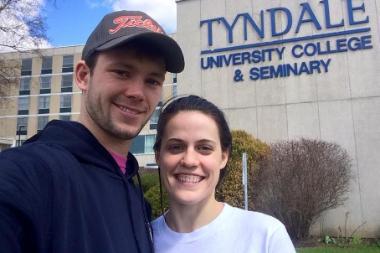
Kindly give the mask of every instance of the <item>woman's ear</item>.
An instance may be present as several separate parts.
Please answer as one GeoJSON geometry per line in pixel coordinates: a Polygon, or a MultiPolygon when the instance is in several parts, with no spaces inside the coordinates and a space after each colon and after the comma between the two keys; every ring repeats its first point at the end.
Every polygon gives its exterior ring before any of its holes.
{"type": "Polygon", "coordinates": [[[82,92],[84,92],[88,90],[88,88],[90,77],[90,70],[85,61],[82,60],[78,62],[75,68],[75,80],[78,87],[82,92]]]}
{"type": "Polygon", "coordinates": [[[224,169],[226,167],[229,157],[229,155],[227,151],[223,151],[222,154],[222,158],[221,167],[219,168],[224,169]]]}
{"type": "Polygon", "coordinates": [[[160,152],[158,151],[155,152],[155,157],[156,163],[159,167],[160,165],[160,160],[159,162],[160,152]]]}

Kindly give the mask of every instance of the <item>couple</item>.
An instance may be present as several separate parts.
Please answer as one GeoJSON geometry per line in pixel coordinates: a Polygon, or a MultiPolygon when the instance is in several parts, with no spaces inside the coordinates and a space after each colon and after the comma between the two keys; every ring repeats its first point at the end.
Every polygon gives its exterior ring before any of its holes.
{"type": "Polygon", "coordinates": [[[263,214],[244,211],[215,200],[215,188],[229,157],[232,143],[230,131],[223,114],[215,105],[200,97],[192,96],[178,98],[166,105],[159,119],[156,142],[154,146],[157,162],[160,167],[162,181],[168,192],[170,201],[169,210],[151,224],[148,206],[145,202],[140,188],[136,186],[133,178],[139,178],[137,161],[129,151],[131,142],[148,120],[159,102],[166,71],[177,73],[184,69],[184,60],[181,50],[175,41],[163,33],[161,26],[149,16],[142,12],[120,11],[106,15],[88,38],[82,54],[82,60],[76,65],[75,72],[76,83],[83,93],[79,122],[52,121],[40,132],[20,147],[0,153],[0,249],[1,253],[26,252],[36,253],[133,252],[147,253],[152,252],[296,252],[284,227],[278,220],[263,214]]]}

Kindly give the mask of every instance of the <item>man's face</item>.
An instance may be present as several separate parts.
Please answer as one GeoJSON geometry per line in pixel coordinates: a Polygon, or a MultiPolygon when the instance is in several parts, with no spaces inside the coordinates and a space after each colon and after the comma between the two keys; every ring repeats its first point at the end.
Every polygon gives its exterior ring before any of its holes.
{"type": "Polygon", "coordinates": [[[165,68],[164,60],[160,58],[149,58],[136,54],[135,50],[131,49],[117,49],[99,53],[95,67],[89,77],[88,84],[88,89],[84,92],[86,113],[91,119],[86,121],[97,126],[89,127],[106,137],[119,138],[122,140],[129,140],[136,136],[149,119],[161,97],[162,89],[166,71],[165,68]]]}

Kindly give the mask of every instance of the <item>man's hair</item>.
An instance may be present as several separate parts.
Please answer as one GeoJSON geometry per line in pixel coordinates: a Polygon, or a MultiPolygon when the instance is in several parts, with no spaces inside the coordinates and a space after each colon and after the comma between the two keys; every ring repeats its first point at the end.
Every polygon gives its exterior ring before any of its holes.
{"type": "Polygon", "coordinates": [[[99,55],[105,52],[107,52],[111,50],[130,49],[134,50],[137,56],[142,57],[148,58],[150,59],[163,58],[163,52],[161,52],[160,48],[154,45],[149,41],[147,41],[143,39],[136,39],[132,41],[131,41],[112,49],[105,51],[97,51],[91,54],[85,61],[90,70],[91,75],[96,66],[98,58],[99,55]]]}

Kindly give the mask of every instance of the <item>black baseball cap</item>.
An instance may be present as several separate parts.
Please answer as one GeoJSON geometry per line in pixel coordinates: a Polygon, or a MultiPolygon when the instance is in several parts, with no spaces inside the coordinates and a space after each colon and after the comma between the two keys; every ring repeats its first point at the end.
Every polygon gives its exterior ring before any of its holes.
{"type": "Polygon", "coordinates": [[[176,41],[167,35],[163,29],[155,20],[145,13],[140,11],[128,11],[124,10],[110,13],[104,16],[89,37],[82,51],[82,59],[87,60],[95,51],[103,51],[117,47],[127,42],[138,39],[144,41],[148,45],[150,44],[161,52],[165,60],[167,72],[178,73],[184,69],[184,59],[182,51],[176,41]]]}

